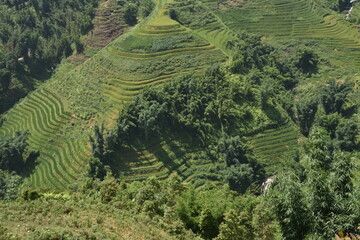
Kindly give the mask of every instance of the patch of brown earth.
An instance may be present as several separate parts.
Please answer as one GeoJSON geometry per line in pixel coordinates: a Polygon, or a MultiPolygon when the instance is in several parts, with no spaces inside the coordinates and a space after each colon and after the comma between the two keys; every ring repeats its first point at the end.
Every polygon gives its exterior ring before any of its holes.
{"type": "Polygon", "coordinates": [[[116,3],[116,1],[108,0],[100,5],[98,9],[95,14],[95,16],[92,22],[94,27],[86,40],[86,45],[96,49],[100,49],[104,47],[123,33],[128,26],[124,20],[123,14],[121,10],[121,6],[116,3]]]}

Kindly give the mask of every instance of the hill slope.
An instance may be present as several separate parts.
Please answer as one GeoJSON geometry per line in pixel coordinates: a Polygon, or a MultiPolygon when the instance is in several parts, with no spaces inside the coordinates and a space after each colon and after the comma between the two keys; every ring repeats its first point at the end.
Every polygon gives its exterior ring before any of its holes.
{"type": "Polygon", "coordinates": [[[159,2],[157,8],[147,22],[142,23],[129,32],[120,37],[82,64],[70,70],[64,65],[52,79],[38,90],[31,94],[2,117],[4,121],[0,130],[1,134],[12,135],[15,131],[30,130],[30,149],[39,151],[38,164],[28,179],[28,184],[34,187],[66,188],[76,181],[81,176],[90,153],[90,148],[88,140],[89,129],[96,122],[104,121],[106,126],[111,126],[116,118],[124,103],[130,100],[145,87],[170,80],[174,75],[184,72],[202,70],[212,62],[223,61],[225,56],[213,45],[170,18],[167,13],[167,5],[159,2]]]}

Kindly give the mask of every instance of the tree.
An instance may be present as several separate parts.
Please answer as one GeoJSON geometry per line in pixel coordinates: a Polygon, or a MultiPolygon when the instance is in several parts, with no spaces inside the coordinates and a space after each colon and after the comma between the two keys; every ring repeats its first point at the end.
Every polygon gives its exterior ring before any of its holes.
{"type": "Polygon", "coordinates": [[[278,179],[276,184],[275,189],[272,194],[272,201],[274,205],[274,211],[277,217],[284,239],[289,240],[299,240],[304,239],[309,230],[309,226],[311,226],[311,222],[309,220],[309,211],[305,203],[305,198],[302,191],[302,186],[296,176],[289,174],[291,175],[286,175],[278,179]]]}
{"type": "Polygon", "coordinates": [[[342,107],[346,101],[347,97],[351,90],[351,87],[350,82],[345,82],[343,83],[337,82],[333,79],[328,82],[326,86],[322,88],[320,96],[322,104],[325,110],[326,114],[336,113],[341,113],[342,107]]]}
{"type": "Polygon", "coordinates": [[[335,144],[339,146],[339,148],[345,151],[348,151],[359,150],[359,143],[357,143],[357,136],[359,133],[359,126],[357,122],[353,119],[348,119],[350,120],[344,120],[340,122],[336,129],[335,134],[336,138],[336,142],[335,144]]]}
{"type": "Polygon", "coordinates": [[[15,172],[8,173],[7,171],[0,170],[0,200],[10,201],[11,200],[15,200],[17,197],[19,188],[23,181],[21,177],[20,176],[15,174],[15,172]]]}
{"type": "Polygon", "coordinates": [[[88,177],[92,178],[93,179],[97,178],[101,180],[105,179],[104,178],[107,174],[107,172],[109,172],[108,166],[104,165],[100,160],[100,159],[92,157],[89,161],[88,174],[87,172],[88,177]]]}
{"type": "Polygon", "coordinates": [[[273,193],[274,210],[279,221],[283,236],[287,239],[304,239],[305,236],[316,239],[330,239],[339,231],[356,233],[360,216],[360,207],[356,199],[359,195],[359,188],[354,187],[352,182],[354,168],[353,160],[348,153],[342,152],[331,144],[330,138],[326,130],[319,128],[315,128],[310,135],[307,142],[304,147],[305,153],[302,163],[305,169],[305,181],[301,183],[297,177],[292,174],[287,176],[283,176],[278,182],[273,193]]]}
{"type": "Polygon", "coordinates": [[[219,230],[220,228],[220,232],[219,235],[214,239],[219,240],[236,240],[249,239],[253,239],[253,233],[251,223],[251,215],[248,213],[243,211],[239,212],[233,209],[231,209],[231,210],[224,214],[224,220],[220,225],[219,230]]]}
{"type": "Polygon", "coordinates": [[[315,129],[310,136],[305,151],[305,157],[304,161],[306,178],[305,187],[308,191],[307,198],[313,221],[312,230],[315,236],[325,239],[333,237],[335,232],[340,231],[346,231],[355,232],[356,225],[356,221],[360,216],[360,212],[352,212],[353,200],[352,196],[358,195],[352,185],[352,175],[354,170],[353,165],[353,161],[348,154],[342,152],[337,149],[334,150],[332,145],[329,142],[329,138],[326,131],[319,129],[315,129]]]}
{"type": "Polygon", "coordinates": [[[297,116],[298,122],[300,129],[301,133],[305,136],[308,136],[312,125],[314,121],[316,112],[317,112],[317,101],[310,99],[300,99],[296,104],[297,116]]]}
{"type": "Polygon", "coordinates": [[[151,0],[141,0],[140,3],[139,11],[139,15],[141,18],[145,18],[145,17],[149,16],[155,6],[155,3],[151,0]]]}
{"type": "Polygon", "coordinates": [[[336,150],[333,155],[333,159],[331,168],[332,172],[330,173],[329,180],[333,197],[334,195],[334,214],[336,217],[334,220],[334,229],[343,231],[344,232],[354,232],[354,227],[359,223],[360,213],[359,204],[355,203],[358,200],[355,200],[358,196],[360,192],[358,188],[354,186],[353,181],[355,165],[355,159],[352,158],[349,153],[343,152],[336,150]]]}
{"type": "Polygon", "coordinates": [[[104,180],[104,181],[101,182],[100,186],[100,190],[101,198],[103,202],[109,202],[115,197],[118,192],[119,188],[119,184],[117,183],[115,178],[110,174],[107,174],[104,180]]]}
{"type": "Polygon", "coordinates": [[[299,49],[295,62],[295,66],[300,69],[303,73],[311,75],[312,74],[317,72],[318,71],[319,57],[312,49],[304,47],[303,47],[299,49]]]}
{"type": "Polygon", "coordinates": [[[159,121],[161,122],[166,111],[166,103],[161,104],[156,101],[146,101],[143,107],[139,113],[137,123],[138,121],[138,126],[143,129],[144,129],[145,133],[145,140],[149,140],[148,139],[149,132],[153,131],[157,128],[155,127],[161,125],[157,122],[159,121]]]}
{"type": "Polygon", "coordinates": [[[93,129],[94,129],[94,136],[93,138],[90,134],[89,136],[90,142],[91,144],[93,157],[96,158],[100,159],[104,164],[108,163],[109,160],[113,150],[108,145],[109,143],[113,144],[114,139],[112,137],[109,142],[106,138],[106,136],[111,136],[109,135],[105,135],[105,130],[103,124],[100,128],[98,125],[95,125],[93,129]]]}
{"type": "Polygon", "coordinates": [[[218,232],[218,225],[216,221],[209,208],[206,208],[202,210],[200,217],[199,224],[201,232],[202,237],[205,239],[212,239],[217,236],[218,232]]]}
{"type": "Polygon", "coordinates": [[[132,3],[126,3],[124,7],[124,17],[127,24],[131,25],[135,25],[137,22],[137,16],[138,8],[136,4],[132,3]]]}
{"type": "Polygon", "coordinates": [[[28,145],[27,141],[29,133],[27,132],[15,132],[15,136],[13,137],[5,137],[1,139],[0,140],[0,169],[13,171],[14,170],[19,170],[24,166],[25,160],[23,156],[23,155],[26,151],[28,145]]]}
{"type": "Polygon", "coordinates": [[[250,150],[246,144],[244,139],[239,136],[231,137],[225,136],[220,139],[217,148],[217,153],[219,158],[224,162],[226,167],[224,173],[225,178],[228,180],[230,188],[241,193],[243,193],[247,190],[250,185],[262,180],[264,176],[264,172],[262,167],[253,157],[250,150]]]}

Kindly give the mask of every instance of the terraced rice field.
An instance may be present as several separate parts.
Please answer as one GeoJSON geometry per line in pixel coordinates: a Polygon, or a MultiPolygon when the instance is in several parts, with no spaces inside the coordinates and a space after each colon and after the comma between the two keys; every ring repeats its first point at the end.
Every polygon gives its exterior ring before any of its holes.
{"type": "MultiPolygon", "coordinates": [[[[130,101],[146,87],[161,84],[170,80],[180,73],[196,71],[202,71],[215,61],[223,61],[229,53],[225,42],[235,36],[231,29],[254,27],[253,31],[261,31],[259,22],[250,21],[236,25],[229,23],[229,19],[224,19],[225,26],[220,20],[198,28],[190,29],[169,18],[167,11],[170,6],[160,2],[150,20],[139,25],[132,30],[118,38],[82,64],[70,71],[57,76],[42,88],[31,94],[14,108],[3,116],[7,120],[0,128],[0,135],[10,135],[19,130],[30,130],[30,148],[39,152],[38,164],[26,181],[34,187],[67,188],[75,182],[83,173],[91,152],[87,138],[93,124],[105,122],[105,126],[112,126],[125,103],[130,101]],[[156,45],[155,42],[164,37],[175,39],[176,44],[164,45],[156,45]],[[192,36],[188,42],[176,41],[186,35],[192,36]],[[128,46],[127,37],[133,37],[135,45],[128,46]]],[[[191,181],[195,168],[207,169],[210,163],[194,161],[190,152],[185,150],[183,146],[175,141],[158,143],[145,149],[134,149],[128,153],[119,155],[118,160],[117,173],[125,180],[141,180],[153,175],[164,178],[172,171],[176,171],[187,181],[191,181]]],[[[298,131],[289,124],[277,129],[270,129],[252,138],[255,153],[266,165],[277,164],[277,159],[287,153],[292,154],[297,143],[298,131]]],[[[273,4],[280,11],[304,11],[309,5],[304,1],[282,0],[273,4]]],[[[299,20],[288,13],[290,18],[275,26],[275,34],[280,37],[291,27],[294,37],[301,29],[294,28],[299,20]]],[[[332,28],[333,19],[328,17],[328,28],[337,31],[338,20],[332,28]]],[[[325,26],[327,22],[321,21],[322,17],[316,17],[320,21],[310,27],[325,26]]],[[[264,23],[275,16],[271,15],[259,19],[264,23]]],[[[348,35],[349,47],[358,45],[351,45],[354,35],[348,35]]],[[[265,31],[271,26],[260,26],[265,31]]],[[[315,37],[311,33],[302,37],[315,37]]],[[[305,16],[303,21],[310,21],[305,16]]],[[[327,32],[325,27],[322,31],[327,32]]]]}
{"type": "Polygon", "coordinates": [[[139,180],[143,180],[150,176],[154,175],[161,179],[167,177],[171,172],[175,171],[179,173],[179,175],[189,167],[188,163],[191,153],[188,149],[185,149],[184,145],[173,140],[169,140],[154,144],[145,148],[137,149],[133,149],[124,153],[118,153],[119,166],[118,166],[121,179],[128,181],[139,180]]]}
{"type": "Polygon", "coordinates": [[[288,40],[290,38],[312,41],[319,43],[327,47],[334,52],[335,60],[341,61],[343,66],[350,65],[352,67],[360,65],[360,56],[359,52],[360,46],[359,31],[357,28],[346,21],[344,16],[334,15],[329,15],[329,12],[319,7],[314,1],[300,0],[273,0],[269,1],[265,1],[266,9],[257,1],[242,8],[217,12],[225,24],[231,29],[237,31],[245,30],[280,39],[288,40]]]}
{"type": "MultiPolygon", "coordinates": [[[[29,175],[26,181],[28,185],[38,188],[42,187],[56,189],[65,189],[74,184],[84,173],[91,151],[88,140],[88,135],[92,133],[91,129],[94,124],[104,122],[106,126],[111,126],[118,116],[119,112],[126,102],[130,101],[146,87],[163,83],[170,80],[179,73],[198,71],[202,71],[215,61],[222,61],[226,58],[217,47],[168,17],[166,5],[160,5],[148,22],[140,25],[117,39],[101,50],[83,63],[69,71],[62,72],[58,74],[41,88],[31,94],[10,111],[1,117],[6,120],[0,128],[0,135],[12,135],[17,131],[30,131],[29,144],[30,150],[39,151],[39,155],[35,169],[29,175]],[[133,51],[124,51],[123,40],[130,35],[138,38],[157,39],[162,36],[183,37],[183,33],[192,34],[192,41],[171,49],[140,53],[133,51]]],[[[166,177],[171,171],[184,168],[187,155],[175,143],[160,143],[148,149],[136,150],[130,158],[119,158],[119,174],[128,180],[144,179],[150,175],[155,175],[161,178],[166,177]]]]}
{"type": "Polygon", "coordinates": [[[155,16],[146,24],[141,26],[133,31],[130,36],[126,36],[121,41],[115,42],[106,48],[106,54],[113,58],[122,59],[128,62],[133,61],[136,65],[148,67],[157,61],[161,64],[167,62],[165,69],[161,69],[152,68],[144,74],[139,74],[139,71],[131,75],[125,73],[119,68],[118,74],[111,74],[111,77],[107,79],[104,88],[104,93],[112,102],[112,111],[114,116],[120,110],[124,103],[132,99],[132,97],[140,93],[143,88],[148,86],[160,84],[170,80],[178,74],[181,73],[205,69],[211,63],[206,60],[211,56],[213,60],[221,61],[223,57],[215,46],[203,40],[197,39],[199,36],[193,34],[191,30],[186,28],[168,17],[168,5],[164,5],[154,14],[155,16]],[[176,42],[173,45],[169,44],[171,48],[158,51],[150,51],[146,49],[141,49],[141,43],[155,44],[154,42],[159,41],[168,35],[173,39],[184,37],[183,33],[190,34],[191,38],[194,42],[191,41],[177,47],[176,42]],[[140,46],[136,50],[132,50],[125,44],[132,44],[132,41],[138,41],[140,46]],[[190,58],[198,58],[197,62],[191,62],[190,58]],[[131,37],[131,42],[126,40],[131,37]],[[185,62],[184,66],[181,62],[185,62]],[[168,65],[172,63],[172,67],[168,65]]]}
{"type": "Polygon", "coordinates": [[[29,177],[28,181],[32,186],[37,187],[45,186],[55,188],[64,188],[70,184],[75,182],[80,175],[89,153],[85,144],[80,141],[71,141],[65,138],[65,131],[70,128],[73,117],[65,111],[62,103],[59,99],[56,94],[46,89],[39,89],[31,94],[22,102],[6,114],[4,123],[0,129],[0,135],[12,135],[17,131],[29,131],[31,134],[29,138],[29,142],[31,150],[39,151],[38,164],[33,173],[29,177]]]}
{"type": "Polygon", "coordinates": [[[264,164],[265,168],[270,172],[275,167],[279,165],[279,160],[289,157],[293,156],[298,146],[298,141],[300,134],[297,128],[290,122],[286,124],[277,128],[269,129],[266,130],[261,133],[254,136],[250,138],[255,155],[260,162],[264,164]]]}

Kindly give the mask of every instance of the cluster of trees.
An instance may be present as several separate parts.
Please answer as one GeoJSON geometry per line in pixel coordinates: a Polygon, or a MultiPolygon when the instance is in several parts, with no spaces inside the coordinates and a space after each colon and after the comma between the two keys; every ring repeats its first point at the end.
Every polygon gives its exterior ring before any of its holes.
{"type": "Polygon", "coordinates": [[[98,159],[90,162],[89,176],[100,176],[104,177],[106,165],[117,164],[112,153],[120,148],[124,150],[137,142],[145,144],[171,138],[171,136],[178,139],[186,145],[191,142],[193,146],[197,145],[201,153],[199,158],[210,159],[215,165],[213,170],[214,174],[206,177],[229,183],[231,189],[243,193],[250,187],[261,183],[265,175],[262,166],[257,162],[250,149],[245,138],[241,138],[239,134],[243,134],[241,126],[252,120],[252,115],[246,106],[256,102],[251,93],[242,93],[242,86],[237,83],[228,80],[218,64],[216,64],[207,70],[204,76],[190,75],[181,76],[170,83],[162,86],[147,89],[122,111],[114,129],[106,132],[102,127],[94,126],[94,133],[90,138],[92,144],[93,156],[98,159]]]}
{"type": "Polygon", "coordinates": [[[126,23],[130,25],[134,25],[138,22],[138,18],[142,19],[150,15],[155,6],[155,4],[153,0],[132,0],[130,1],[118,1],[119,4],[124,7],[124,16],[126,23]]]}
{"type": "Polygon", "coordinates": [[[27,151],[28,144],[27,141],[28,136],[28,132],[16,132],[14,137],[1,137],[0,140],[0,200],[7,200],[5,201],[13,200],[17,198],[18,191],[20,186],[22,182],[22,178],[15,172],[20,172],[26,165],[26,160],[28,156],[27,151]]]}
{"type": "Polygon", "coordinates": [[[356,96],[359,92],[354,86],[352,82],[348,81],[343,82],[341,81],[330,80],[314,94],[307,92],[301,96],[295,104],[296,120],[299,124],[300,130],[307,137],[312,127],[317,126],[323,127],[330,133],[330,137],[334,144],[342,150],[347,151],[359,150],[359,144],[357,141],[357,136],[359,133],[359,127],[357,117],[357,113],[359,109],[359,103],[357,103],[356,96]]]}
{"type": "Polygon", "coordinates": [[[144,182],[136,182],[128,183],[115,181],[117,180],[108,174],[102,182],[98,179],[86,180],[79,186],[78,194],[89,196],[92,200],[96,195],[96,198],[101,200],[105,204],[109,203],[117,208],[129,210],[136,214],[143,214],[159,225],[164,230],[179,239],[215,239],[219,240],[228,239],[272,239],[279,234],[279,226],[276,224],[274,216],[270,211],[271,209],[262,198],[249,194],[239,196],[224,186],[224,188],[215,188],[211,186],[205,191],[201,191],[195,190],[194,186],[190,184],[184,184],[176,174],[172,174],[168,179],[161,181],[152,176],[144,182]]]}
{"type": "Polygon", "coordinates": [[[83,44],[80,39],[81,36],[91,29],[91,19],[93,15],[94,9],[97,5],[97,0],[74,1],[60,0],[62,1],[46,0],[2,0],[0,3],[0,100],[6,105],[1,104],[0,112],[4,111],[25,92],[32,88],[25,81],[24,75],[30,77],[45,73],[52,70],[63,57],[72,54],[75,48],[80,53],[83,49],[83,44]],[[13,89],[21,89],[23,90],[21,95],[13,96],[8,93],[10,87],[13,89]],[[7,99],[13,97],[12,101],[7,99]]]}
{"type": "Polygon", "coordinates": [[[241,83],[232,81],[225,77],[225,73],[217,63],[207,70],[203,76],[192,74],[181,75],[168,84],[158,87],[153,87],[146,90],[131,103],[119,116],[117,127],[113,132],[122,144],[126,144],[126,136],[131,135],[144,136],[146,140],[153,134],[157,134],[166,129],[172,130],[177,129],[190,133],[196,138],[200,138],[203,142],[213,135],[216,131],[229,134],[237,127],[238,131],[246,131],[241,126],[240,119],[245,122],[251,120],[251,114],[246,106],[256,105],[256,100],[251,89],[244,92],[244,87],[241,83]]]}
{"type": "Polygon", "coordinates": [[[301,161],[303,168],[302,174],[287,173],[279,176],[273,195],[274,208],[285,239],[304,239],[310,236],[317,239],[331,239],[337,232],[359,233],[358,225],[360,222],[360,205],[358,200],[360,196],[360,191],[359,186],[354,186],[353,182],[355,170],[355,158],[352,158],[350,154],[333,145],[328,132],[324,129],[320,128],[316,128],[311,133],[304,149],[305,153],[301,161]]]}
{"type": "Polygon", "coordinates": [[[178,1],[180,2],[175,2],[172,6],[169,13],[171,18],[189,27],[202,27],[217,20],[215,14],[207,10],[202,4],[198,2],[188,1],[178,1]]]}
{"type": "Polygon", "coordinates": [[[28,132],[16,132],[14,137],[9,137],[5,136],[0,138],[0,169],[10,171],[17,171],[21,169],[25,164],[25,160],[24,156],[28,145],[27,140],[28,136],[28,132]]]}
{"type": "Polygon", "coordinates": [[[8,201],[15,200],[18,196],[18,192],[21,185],[23,181],[22,177],[21,177],[14,172],[9,173],[9,171],[5,171],[0,169],[0,200],[8,201]]]}
{"type": "Polygon", "coordinates": [[[341,12],[347,9],[350,5],[350,0],[322,0],[318,2],[323,6],[323,7],[331,9],[338,12],[341,12]]]}

